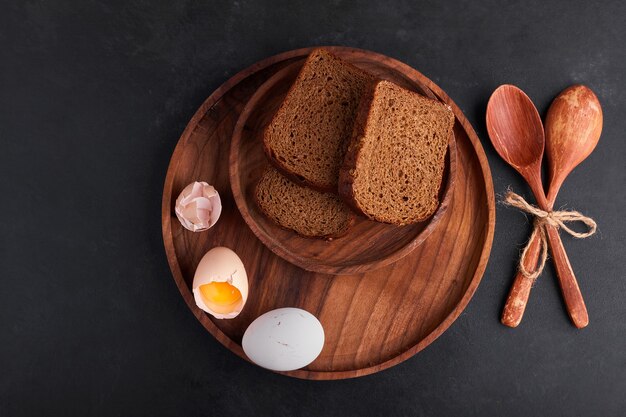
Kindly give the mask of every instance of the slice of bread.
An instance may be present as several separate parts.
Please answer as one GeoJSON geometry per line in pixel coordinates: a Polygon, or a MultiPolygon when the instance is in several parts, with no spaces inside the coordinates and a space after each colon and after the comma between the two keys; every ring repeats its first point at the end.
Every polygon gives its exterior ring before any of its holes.
{"type": "Polygon", "coordinates": [[[453,133],[454,115],[448,106],[402,88],[389,81],[378,81],[365,93],[361,102],[351,141],[340,173],[339,193],[355,210],[373,220],[399,225],[411,224],[424,220],[433,214],[438,206],[438,195],[442,180],[448,143],[453,133]]]}
{"type": "Polygon", "coordinates": [[[291,181],[273,168],[268,168],[265,172],[257,185],[255,197],[258,205],[262,212],[281,226],[296,231],[300,236],[323,238],[329,239],[339,237],[346,233],[355,218],[349,209],[336,194],[319,192],[304,186],[299,185],[291,181]]]}
{"type": "Polygon", "coordinates": [[[272,163],[282,172],[296,182],[313,187],[321,191],[337,192],[338,175],[352,132],[352,128],[361,96],[367,85],[373,81],[373,77],[359,69],[341,60],[323,49],[316,49],[309,56],[278,111],[264,131],[264,149],[272,163]]]}

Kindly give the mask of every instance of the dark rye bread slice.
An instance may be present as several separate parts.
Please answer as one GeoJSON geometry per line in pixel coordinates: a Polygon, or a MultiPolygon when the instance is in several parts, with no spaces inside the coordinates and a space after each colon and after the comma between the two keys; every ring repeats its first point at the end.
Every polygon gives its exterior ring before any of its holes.
{"type": "Polygon", "coordinates": [[[353,221],[354,215],[336,194],[319,192],[304,186],[298,185],[284,176],[271,166],[265,172],[257,185],[255,197],[257,204],[263,213],[281,226],[293,230],[303,237],[333,238],[339,237],[347,232],[353,221]]]}
{"type": "Polygon", "coordinates": [[[441,186],[447,148],[454,122],[454,114],[448,106],[402,88],[388,81],[379,81],[371,86],[361,101],[352,139],[340,173],[339,193],[355,210],[373,220],[399,225],[415,223],[426,219],[434,213],[438,205],[438,193],[441,186]]]}
{"type": "Polygon", "coordinates": [[[341,60],[325,50],[316,48],[309,56],[278,111],[264,131],[264,149],[272,163],[286,175],[296,182],[313,187],[319,190],[337,192],[337,184],[339,172],[352,132],[352,128],[361,96],[367,85],[373,81],[373,77],[359,69],[341,60]]]}

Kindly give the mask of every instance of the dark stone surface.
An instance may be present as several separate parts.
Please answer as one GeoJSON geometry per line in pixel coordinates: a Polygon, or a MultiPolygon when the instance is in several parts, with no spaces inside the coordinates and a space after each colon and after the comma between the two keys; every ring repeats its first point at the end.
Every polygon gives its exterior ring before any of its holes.
{"type": "Polygon", "coordinates": [[[625,167],[626,7],[623,2],[496,2],[363,2],[333,1],[323,5],[293,1],[258,2],[20,1],[0,5],[0,352],[0,416],[264,415],[283,416],[359,415],[500,416],[552,415],[617,416],[626,413],[626,384],[625,167]],[[379,51],[414,66],[439,84],[466,113],[486,148],[497,194],[509,186],[529,195],[521,180],[496,155],[485,136],[484,113],[488,96],[501,83],[514,83],[527,91],[543,114],[554,96],[571,83],[585,83],[597,92],[604,108],[605,126],[598,149],[568,179],[556,204],[575,208],[599,220],[599,234],[583,241],[563,238],[588,306],[591,324],[581,332],[572,328],[565,313],[552,267],[536,283],[523,324],[515,331],[499,325],[499,315],[512,277],[519,248],[529,234],[529,225],[521,213],[498,206],[494,246],[485,276],[469,307],[446,333],[419,355],[392,369],[360,379],[329,382],[309,382],[278,376],[242,361],[215,341],[188,311],[171,278],[161,241],[160,200],[167,164],[178,137],[199,104],[230,75],[258,60],[281,51],[318,44],[339,44],[379,51]]]}

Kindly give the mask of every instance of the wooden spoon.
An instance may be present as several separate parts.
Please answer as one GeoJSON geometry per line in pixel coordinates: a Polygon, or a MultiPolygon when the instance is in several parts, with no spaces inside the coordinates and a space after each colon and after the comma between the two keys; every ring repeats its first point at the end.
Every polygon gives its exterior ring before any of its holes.
{"type": "MultiPolygon", "coordinates": [[[[552,208],[559,190],[567,175],[591,153],[597,144],[602,130],[603,118],[600,104],[594,93],[588,88],[582,85],[574,85],[561,92],[552,103],[548,111],[546,122],[546,147],[549,169],[549,187],[547,199],[550,208],[552,208]]],[[[507,326],[516,327],[521,321],[527,302],[532,282],[522,274],[517,273],[503,312],[501,322],[507,326]]],[[[530,243],[525,264],[526,270],[534,270],[537,265],[540,250],[539,239],[535,238],[530,243]]],[[[563,289],[563,292],[578,291],[575,289],[563,289]]],[[[586,323],[583,316],[581,322],[586,323]]]]}
{"type": "MultiPolygon", "coordinates": [[[[541,166],[545,142],[543,127],[538,113],[533,103],[523,91],[513,85],[503,85],[494,91],[487,106],[487,129],[495,149],[502,158],[520,173],[529,185],[541,209],[548,211],[551,207],[546,198],[541,179],[541,166]]],[[[546,229],[556,270],[569,316],[576,327],[581,328],[588,324],[588,316],[582,296],[556,228],[547,225],[546,229]]],[[[533,280],[523,277],[527,281],[523,286],[526,295],[511,293],[507,302],[515,311],[521,308],[522,314],[526,304],[520,305],[519,300],[527,299],[533,280]]],[[[508,316],[502,322],[508,325],[508,316]]],[[[508,312],[505,306],[504,316],[508,312]]]]}

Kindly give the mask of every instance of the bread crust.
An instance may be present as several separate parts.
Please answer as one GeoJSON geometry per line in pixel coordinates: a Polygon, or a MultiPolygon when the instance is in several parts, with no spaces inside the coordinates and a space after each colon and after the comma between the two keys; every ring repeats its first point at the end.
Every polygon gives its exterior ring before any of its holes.
{"type": "Polygon", "coordinates": [[[348,206],[358,214],[371,219],[362,209],[354,196],[353,190],[353,186],[355,179],[356,165],[363,143],[366,126],[370,111],[370,103],[373,101],[376,87],[378,81],[373,80],[368,85],[360,100],[351,138],[345,155],[344,160],[339,172],[338,189],[339,195],[348,206]]]}
{"type": "Polygon", "coordinates": [[[297,174],[296,174],[283,165],[279,159],[275,156],[273,151],[267,144],[265,137],[268,127],[265,127],[263,135],[263,149],[269,162],[283,175],[298,185],[305,186],[320,192],[329,192],[337,195],[337,189],[332,186],[319,186],[321,185],[309,181],[297,174]]]}

